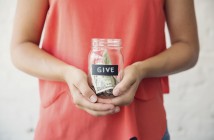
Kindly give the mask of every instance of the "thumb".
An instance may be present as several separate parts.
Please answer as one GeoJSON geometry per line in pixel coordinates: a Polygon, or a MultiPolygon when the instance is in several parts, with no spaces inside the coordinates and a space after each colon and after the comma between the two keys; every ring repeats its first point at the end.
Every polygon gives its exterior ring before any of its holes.
{"type": "Polygon", "coordinates": [[[97,97],[94,91],[91,89],[86,81],[83,81],[79,84],[75,86],[80,90],[80,91],[83,96],[88,100],[94,103],[97,101],[97,97]]]}
{"type": "Polygon", "coordinates": [[[135,82],[136,81],[132,78],[128,76],[124,76],[121,82],[114,88],[113,93],[114,96],[119,96],[120,95],[129,89],[130,89],[130,88],[135,82]]]}

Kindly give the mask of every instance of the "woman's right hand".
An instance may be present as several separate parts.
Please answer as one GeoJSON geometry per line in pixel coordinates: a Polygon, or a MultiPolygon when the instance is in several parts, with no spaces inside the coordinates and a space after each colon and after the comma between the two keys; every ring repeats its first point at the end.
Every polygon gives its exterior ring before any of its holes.
{"type": "Polygon", "coordinates": [[[73,99],[73,102],[76,106],[77,107],[85,111],[94,116],[102,116],[116,113],[120,111],[120,109],[119,107],[109,103],[108,102],[109,99],[102,99],[97,97],[93,90],[89,87],[88,80],[88,76],[81,70],[71,66],[69,66],[65,71],[63,75],[64,75],[64,78],[68,85],[70,89],[71,94],[73,99]],[[101,101],[104,100],[106,101],[101,101]],[[101,103],[104,102],[106,103],[101,103]]]}

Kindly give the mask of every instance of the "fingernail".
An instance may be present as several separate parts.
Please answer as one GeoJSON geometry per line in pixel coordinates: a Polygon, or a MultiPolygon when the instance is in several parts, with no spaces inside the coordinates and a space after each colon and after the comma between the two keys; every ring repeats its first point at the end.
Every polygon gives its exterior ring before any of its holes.
{"type": "Polygon", "coordinates": [[[92,102],[96,102],[97,100],[97,96],[93,95],[90,97],[90,101],[92,102]]]}
{"type": "Polygon", "coordinates": [[[120,108],[118,107],[115,108],[115,113],[118,113],[120,110],[120,108]]]}
{"type": "Polygon", "coordinates": [[[113,93],[115,95],[113,96],[118,96],[120,93],[119,89],[115,89],[113,93]]]}

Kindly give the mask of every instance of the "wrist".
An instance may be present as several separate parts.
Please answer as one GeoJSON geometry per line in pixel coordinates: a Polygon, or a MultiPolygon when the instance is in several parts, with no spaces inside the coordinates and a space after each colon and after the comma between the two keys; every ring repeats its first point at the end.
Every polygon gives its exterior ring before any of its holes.
{"type": "Polygon", "coordinates": [[[76,68],[72,66],[68,65],[66,65],[62,67],[61,72],[61,76],[63,81],[66,82],[69,80],[68,77],[72,77],[73,73],[72,75],[73,72],[76,68]]]}
{"type": "Polygon", "coordinates": [[[147,77],[147,70],[143,62],[136,62],[132,65],[134,65],[136,69],[136,73],[140,74],[139,75],[139,79],[141,80],[147,77]]]}

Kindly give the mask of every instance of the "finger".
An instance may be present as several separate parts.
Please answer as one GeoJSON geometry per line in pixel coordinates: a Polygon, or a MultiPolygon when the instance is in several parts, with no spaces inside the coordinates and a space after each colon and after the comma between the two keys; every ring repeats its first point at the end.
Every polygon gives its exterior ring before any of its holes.
{"type": "Polygon", "coordinates": [[[132,85],[129,90],[128,90],[123,94],[121,94],[121,95],[111,99],[111,103],[115,105],[116,106],[122,106],[131,104],[134,98],[134,97],[136,90],[136,85],[132,85]]]}
{"type": "Polygon", "coordinates": [[[79,90],[84,97],[86,97],[86,99],[94,103],[97,101],[97,97],[93,90],[91,89],[86,81],[82,80],[82,81],[78,83],[75,85],[78,90],[79,88],[79,90]]]}
{"type": "Polygon", "coordinates": [[[130,76],[125,76],[125,74],[121,82],[114,88],[113,93],[114,96],[118,96],[123,93],[129,89],[130,89],[130,88],[136,81],[130,76]]]}
{"type": "Polygon", "coordinates": [[[73,97],[74,103],[79,107],[86,109],[88,109],[96,111],[102,111],[111,110],[115,108],[116,107],[112,104],[95,103],[92,103],[85,98],[75,86],[72,87],[73,97]]]}
{"type": "Polygon", "coordinates": [[[115,108],[116,107],[112,104],[108,104],[98,103],[92,103],[86,100],[83,102],[82,101],[82,106],[84,106],[84,108],[96,111],[103,111],[114,110],[115,108]]]}
{"type": "Polygon", "coordinates": [[[86,113],[87,112],[92,115],[95,116],[104,116],[112,114],[117,113],[121,110],[119,109],[121,108],[117,107],[113,110],[101,111],[96,111],[88,109],[86,109],[86,113]]]}
{"type": "MultiPolygon", "coordinates": [[[[100,98],[99,96],[97,101],[97,103],[112,104],[112,100],[111,100],[112,98],[105,98],[105,99],[104,98],[100,98]]],[[[114,97],[113,97],[114,98],[114,97]]]]}
{"type": "Polygon", "coordinates": [[[128,105],[129,104],[128,99],[129,99],[128,94],[123,94],[119,96],[118,96],[113,99],[112,98],[112,102],[111,100],[112,104],[114,104],[116,106],[121,106],[128,105]]]}

